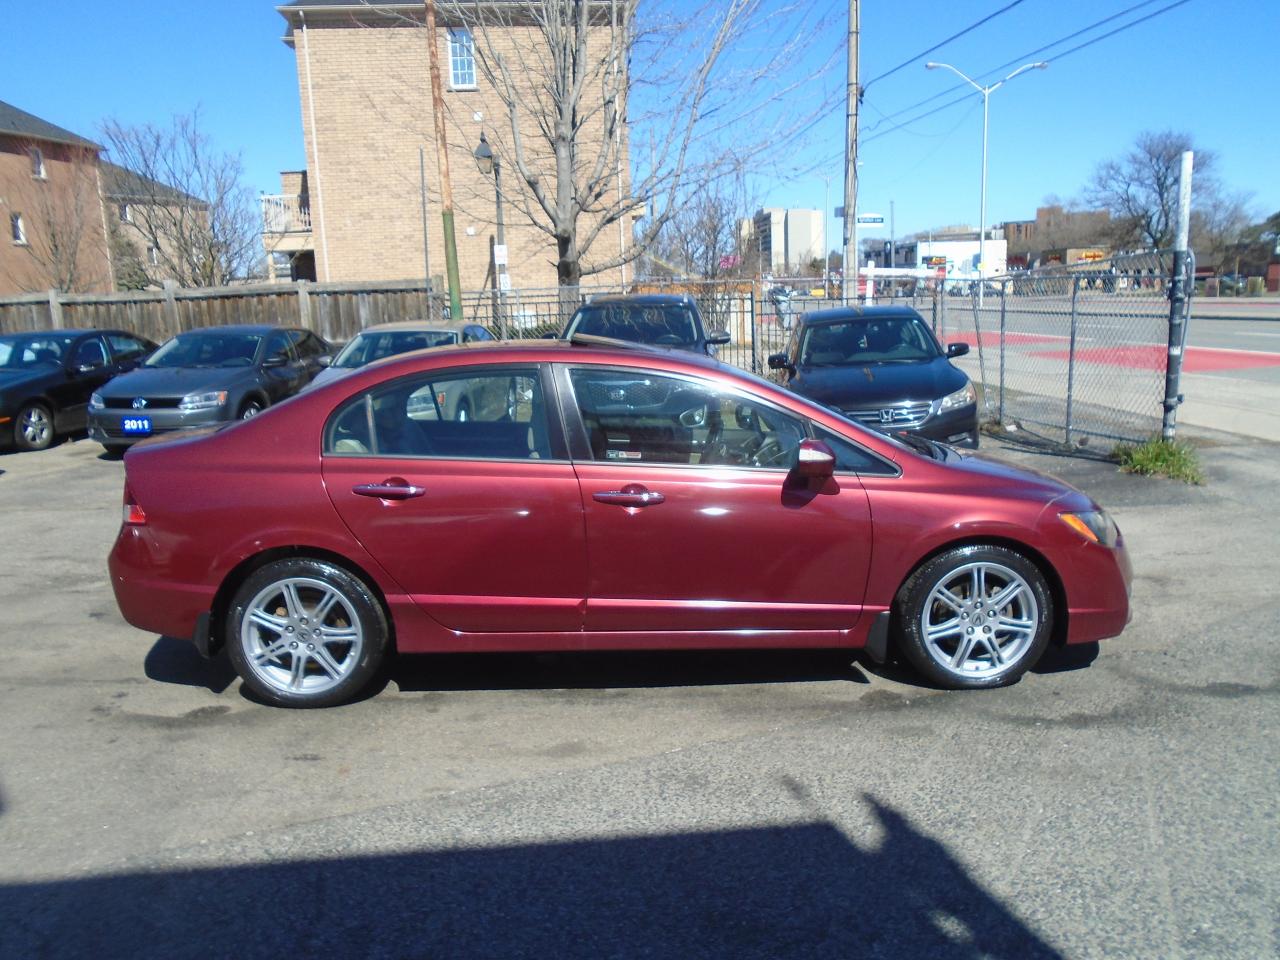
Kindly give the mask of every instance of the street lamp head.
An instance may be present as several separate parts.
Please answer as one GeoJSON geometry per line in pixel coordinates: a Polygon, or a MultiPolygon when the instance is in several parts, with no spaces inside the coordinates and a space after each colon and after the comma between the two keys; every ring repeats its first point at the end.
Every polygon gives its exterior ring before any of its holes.
{"type": "Polygon", "coordinates": [[[496,164],[496,159],[483,131],[480,137],[480,143],[473,152],[473,156],[481,173],[487,176],[492,175],[496,164]]]}
{"type": "Polygon", "coordinates": [[[935,69],[943,66],[943,64],[936,62],[930,61],[925,64],[926,69],[935,69]]]}

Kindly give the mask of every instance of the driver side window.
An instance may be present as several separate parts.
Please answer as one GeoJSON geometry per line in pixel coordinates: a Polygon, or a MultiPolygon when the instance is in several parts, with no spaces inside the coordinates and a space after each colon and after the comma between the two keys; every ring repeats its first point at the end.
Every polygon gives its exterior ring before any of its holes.
{"type": "Polygon", "coordinates": [[[74,367],[81,369],[97,368],[105,366],[107,362],[105,347],[100,338],[94,337],[81,342],[77,347],[72,362],[74,367]]]}
{"type": "Polygon", "coordinates": [[[795,462],[797,448],[806,435],[802,421],[731,391],[722,391],[707,383],[631,370],[579,369],[570,372],[577,404],[587,431],[593,460],[620,463],[653,463],[706,466],[724,466],[789,470],[795,462]]]}

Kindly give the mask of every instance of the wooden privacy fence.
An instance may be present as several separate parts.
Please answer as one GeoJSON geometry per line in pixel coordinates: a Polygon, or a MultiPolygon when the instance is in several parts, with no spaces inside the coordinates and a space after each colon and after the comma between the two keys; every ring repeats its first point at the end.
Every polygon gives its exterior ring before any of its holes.
{"type": "Polygon", "coordinates": [[[168,288],[160,291],[136,291],[86,295],[51,292],[0,299],[0,333],[67,328],[106,328],[127,330],[160,342],[186,329],[233,324],[268,324],[306,327],[332,341],[344,341],[371,324],[411,319],[442,318],[440,295],[430,295],[425,287],[412,281],[381,283],[277,283],[193,289],[168,288]]]}

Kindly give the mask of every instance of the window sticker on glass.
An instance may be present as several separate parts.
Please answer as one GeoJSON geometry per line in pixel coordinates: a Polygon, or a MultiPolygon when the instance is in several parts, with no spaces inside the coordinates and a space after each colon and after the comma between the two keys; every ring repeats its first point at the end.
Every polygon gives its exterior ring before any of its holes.
{"type": "Polygon", "coordinates": [[[606,457],[610,459],[642,460],[643,456],[642,452],[637,450],[622,450],[610,449],[606,451],[606,457]]]}

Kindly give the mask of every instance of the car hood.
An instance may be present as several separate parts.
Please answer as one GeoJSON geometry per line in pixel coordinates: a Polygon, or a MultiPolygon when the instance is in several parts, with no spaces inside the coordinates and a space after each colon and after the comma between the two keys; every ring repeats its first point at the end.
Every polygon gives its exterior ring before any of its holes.
{"type": "Polygon", "coordinates": [[[355,372],[361,368],[341,368],[330,366],[321,370],[310,382],[303,390],[307,390],[328,383],[334,382],[347,376],[355,372]]]}
{"type": "Polygon", "coordinates": [[[854,409],[906,400],[931,400],[940,398],[963,388],[969,378],[944,357],[938,357],[926,363],[873,363],[835,367],[802,367],[789,385],[792,390],[817,402],[845,409],[854,409]]]}
{"type": "Polygon", "coordinates": [[[1088,495],[1056,476],[1027,467],[1011,463],[989,455],[951,450],[955,453],[945,463],[949,470],[965,473],[987,490],[1005,488],[1020,497],[1040,500],[1046,504],[1063,500],[1070,509],[1091,509],[1097,506],[1088,495]]]}
{"type": "Polygon", "coordinates": [[[42,381],[47,381],[58,374],[58,368],[51,366],[43,366],[30,369],[16,370],[0,370],[0,393],[6,392],[11,389],[19,390],[30,387],[42,381]]]}
{"type": "Polygon", "coordinates": [[[147,368],[143,367],[115,378],[100,390],[103,395],[113,397],[162,396],[175,397],[195,393],[227,389],[241,380],[253,374],[253,368],[147,368]]]}

